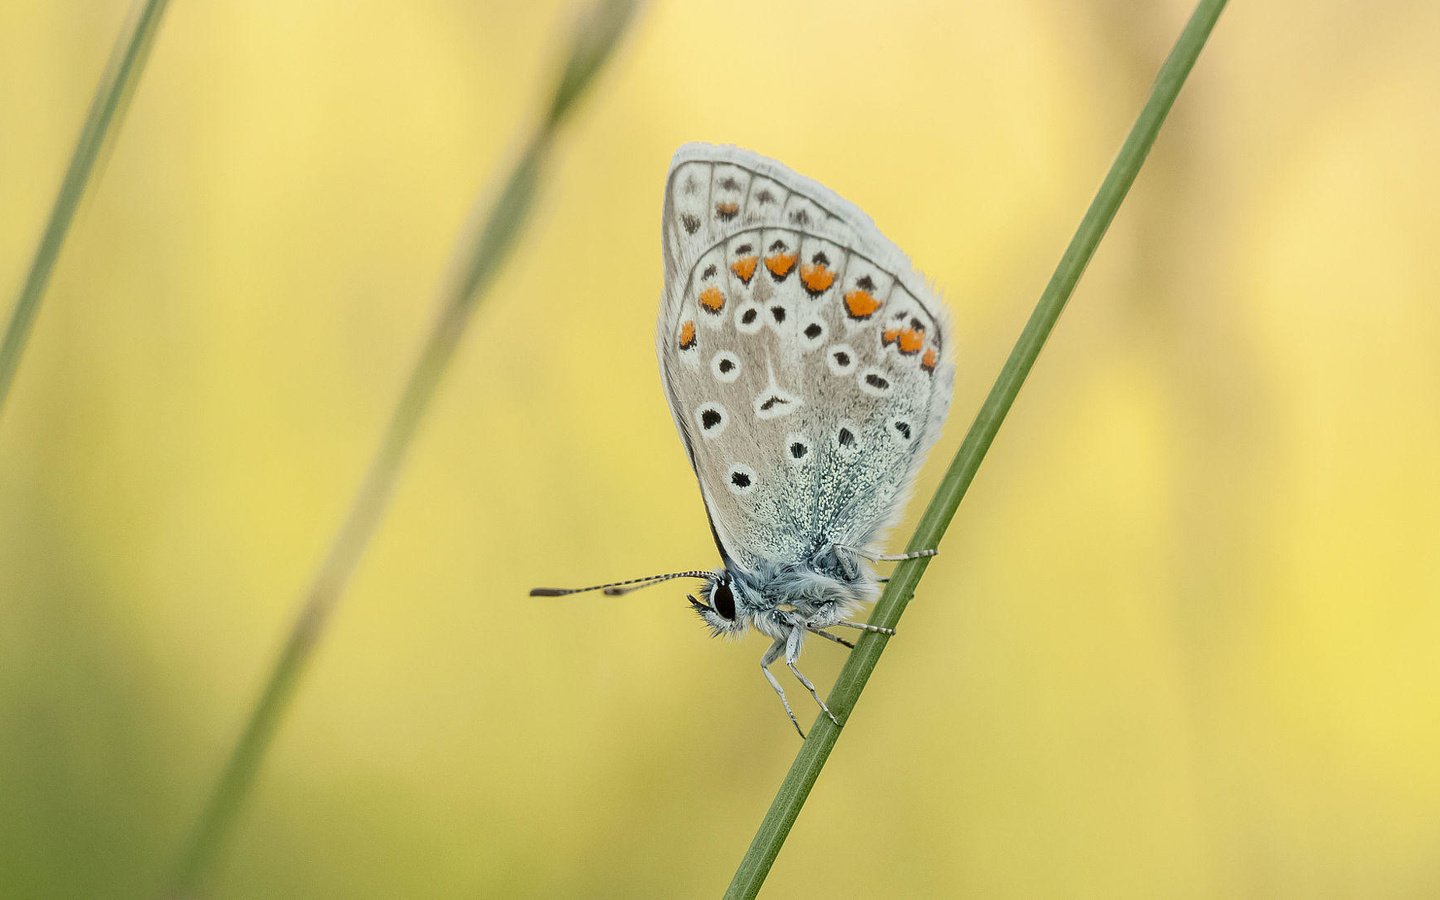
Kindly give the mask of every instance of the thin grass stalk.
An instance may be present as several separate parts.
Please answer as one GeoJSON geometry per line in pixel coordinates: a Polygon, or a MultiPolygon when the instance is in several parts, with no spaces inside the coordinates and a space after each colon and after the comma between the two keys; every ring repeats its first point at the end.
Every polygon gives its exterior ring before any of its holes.
{"type": "Polygon", "coordinates": [[[309,587],[291,631],[183,853],[172,886],[173,895],[190,896],[204,891],[242,804],[253,787],[259,767],[329,619],[385,511],[409,449],[475,309],[511,250],[532,208],[541,173],[558,129],[619,42],[634,13],[634,0],[600,0],[576,28],[566,63],[541,119],[474,235],[461,241],[454,276],[443,300],[441,312],[415,365],[353,504],[309,587]]]}
{"type": "Polygon", "coordinates": [[[134,88],[144,68],[168,0],[146,0],[132,18],[129,29],[120,34],[97,89],[49,217],[16,300],[0,348],[0,417],[4,410],[24,350],[37,317],[45,291],[77,209],[92,178],[98,160],[120,126],[134,88]]]}
{"type": "MultiPolygon", "coordinates": [[[[1148,98],[943,479],[925,511],[906,549],[913,551],[937,547],[1062,310],[1131,187],[1167,115],[1227,1],[1201,0],[1160,70],[1148,98]]],[[[824,716],[819,716],[797,755],[724,895],[728,898],[756,897],[842,730],[824,716]]],[[[866,632],[846,661],[827,702],[831,710],[846,722],[890,638],[866,632]]],[[[876,606],[870,622],[895,629],[930,561],[925,557],[899,564],[876,606]]]]}

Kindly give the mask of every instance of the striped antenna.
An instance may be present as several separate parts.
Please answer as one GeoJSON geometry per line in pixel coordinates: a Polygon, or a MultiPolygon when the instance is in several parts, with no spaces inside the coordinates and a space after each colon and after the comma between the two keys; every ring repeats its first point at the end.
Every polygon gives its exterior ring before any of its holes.
{"type": "Polygon", "coordinates": [[[532,589],[528,596],[537,597],[555,597],[598,590],[603,590],[606,595],[616,596],[666,581],[681,578],[699,578],[713,581],[717,578],[713,572],[701,570],[693,570],[681,572],[657,575],[572,589],[547,588],[541,587],[532,589]]]}

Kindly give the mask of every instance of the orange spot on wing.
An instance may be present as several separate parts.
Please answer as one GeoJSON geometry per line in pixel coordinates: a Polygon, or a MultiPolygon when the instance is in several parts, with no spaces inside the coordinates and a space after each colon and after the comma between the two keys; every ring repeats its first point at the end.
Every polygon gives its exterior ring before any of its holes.
{"type": "Polygon", "coordinates": [[[692,321],[687,321],[682,324],[679,337],[679,348],[682,350],[688,350],[695,346],[696,342],[696,324],[692,321]]]}
{"type": "Polygon", "coordinates": [[[924,330],[912,328],[892,328],[882,331],[882,346],[896,345],[899,352],[905,355],[912,355],[919,352],[924,344],[924,330]]]}
{"type": "Polygon", "coordinates": [[[883,303],[872,296],[868,291],[857,289],[846,294],[844,298],[844,302],[848,315],[852,318],[860,320],[866,319],[873,315],[883,303]]]}
{"type": "Polygon", "coordinates": [[[775,280],[782,280],[790,273],[798,258],[798,254],[792,254],[777,253],[765,259],[765,265],[775,280]]]}
{"type": "Polygon", "coordinates": [[[932,347],[926,350],[921,362],[922,368],[929,372],[933,372],[938,362],[938,357],[935,349],[932,347]]]}
{"type": "Polygon", "coordinates": [[[727,221],[733,218],[738,214],[739,208],[738,203],[731,201],[722,201],[715,204],[715,211],[720,218],[727,221]]]}
{"type": "Polygon", "coordinates": [[[725,298],[720,288],[713,286],[706,287],[699,295],[698,302],[708,313],[717,314],[721,312],[725,305],[725,298]]]}
{"type": "Polygon", "coordinates": [[[818,295],[828,290],[835,280],[835,274],[824,265],[802,265],[800,269],[800,278],[807,292],[813,295],[818,295]]]}
{"type": "Polygon", "coordinates": [[[758,263],[758,257],[752,255],[735,260],[731,265],[731,269],[734,273],[744,284],[748,285],[754,274],[758,263]]]}

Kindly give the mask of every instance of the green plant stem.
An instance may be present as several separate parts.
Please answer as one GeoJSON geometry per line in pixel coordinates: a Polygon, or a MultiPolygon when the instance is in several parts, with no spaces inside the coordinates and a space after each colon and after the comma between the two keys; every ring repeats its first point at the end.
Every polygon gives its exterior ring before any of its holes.
{"type": "MultiPolygon", "coordinates": [[[[920,521],[907,549],[912,551],[937,547],[1047,338],[1136,177],[1170,109],[1224,7],[1226,0],[1201,0],[1159,72],[1150,95],[1051,278],[996,381],[920,521]]],[[[810,731],[739,866],[726,893],[726,898],[751,898],[757,894],[842,730],[822,715],[810,731]]],[[[889,640],[886,636],[866,633],[857,641],[828,699],[829,708],[846,721],[889,640]]],[[[873,624],[895,628],[930,560],[923,558],[899,564],[870,618],[873,624]]]]}
{"type": "Polygon", "coordinates": [[[512,248],[531,209],[541,173],[558,128],[615,48],[634,12],[633,0],[601,0],[576,29],[565,67],[539,124],[493,202],[480,230],[463,241],[453,282],[447,289],[442,309],[391,417],[379,447],[347,515],[305,595],[302,607],[256,704],[183,853],[173,887],[174,895],[186,896],[203,891],[244,799],[252,789],[260,764],[330,616],[387,507],[408,450],[480,299],[512,248]]]}
{"type": "Polygon", "coordinates": [[[130,97],[144,67],[168,0],[146,0],[133,18],[130,29],[120,35],[98,86],[47,223],[12,311],[0,348],[0,412],[2,416],[25,347],[39,310],[42,299],[71,223],[104,148],[119,128],[130,97]]]}

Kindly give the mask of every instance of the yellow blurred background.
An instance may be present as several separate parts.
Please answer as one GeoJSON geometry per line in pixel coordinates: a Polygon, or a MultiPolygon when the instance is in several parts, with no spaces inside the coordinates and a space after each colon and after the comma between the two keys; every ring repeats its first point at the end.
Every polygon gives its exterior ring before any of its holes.
{"type": "MultiPolygon", "coordinates": [[[[1235,2],[1222,19],[1156,148],[1014,409],[770,877],[769,896],[1432,897],[1440,884],[1440,252],[1440,8],[1431,3],[1235,2]]],[[[735,142],[783,160],[864,207],[947,295],[960,340],[955,404],[918,494],[933,489],[1146,94],[1190,3],[652,3],[562,138],[535,219],[481,310],[425,426],[392,507],[286,719],[220,871],[221,896],[711,896],[725,886],[799,744],[755,665],[764,641],[711,642],[674,586],[625,597],[530,601],[525,589],[716,564],[716,555],[659,387],[651,340],[660,282],[659,207],[668,157],[685,140],[735,142]]],[[[288,629],[299,595],[345,510],[425,333],[471,200],[513,156],[555,72],[570,3],[173,2],[116,143],[65,247],[0,432],[0,890],[11,895],[152,895],[161,886],[288,629]]],[[[0,13],[0,300],[15,296],[128,1],[5,0],[0,13]]],[[[843,651],[812,641],[807,671],[828,690],[843,651]]]]}

